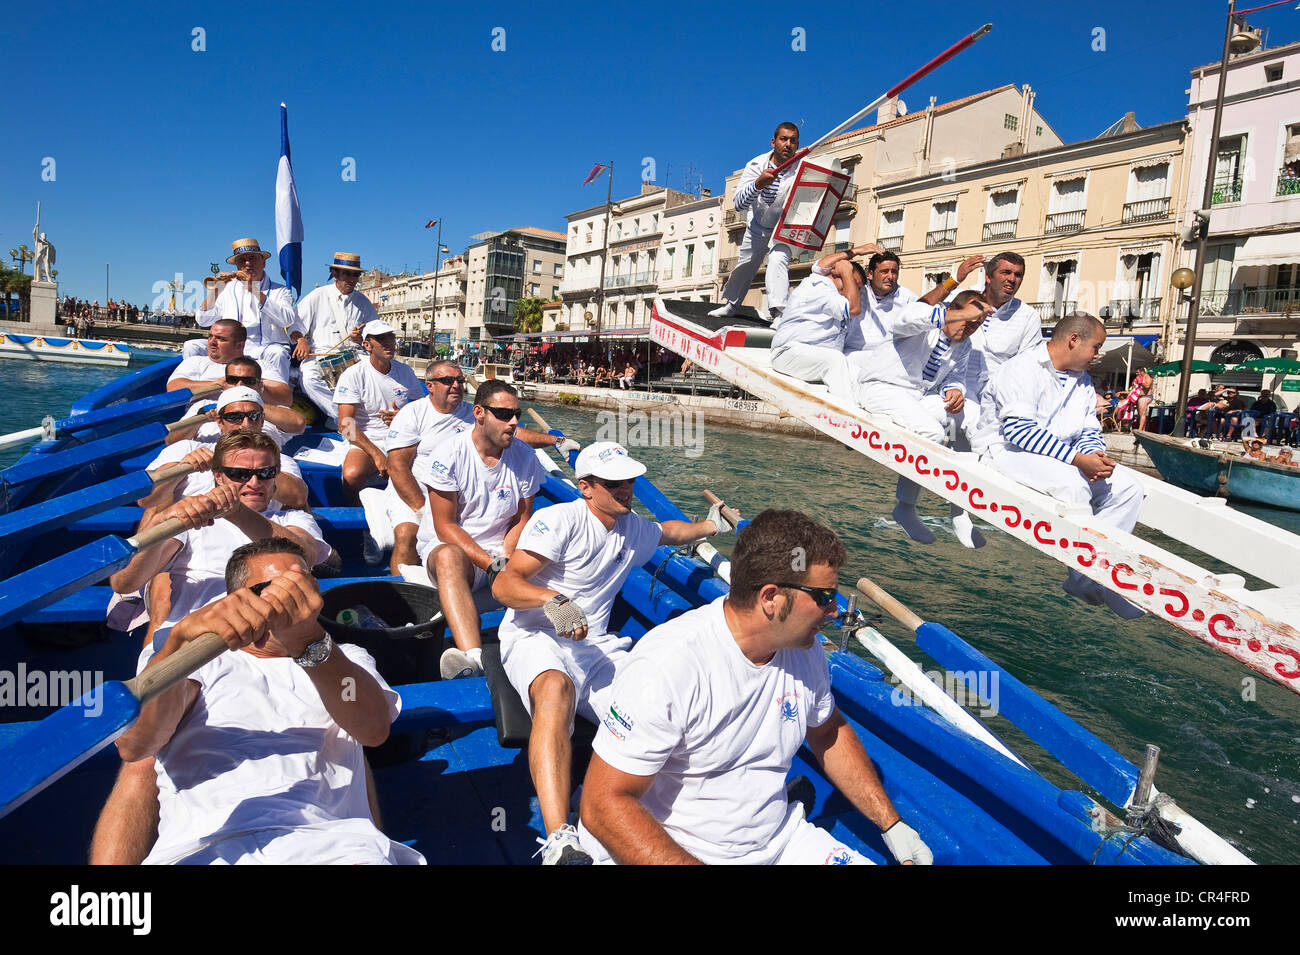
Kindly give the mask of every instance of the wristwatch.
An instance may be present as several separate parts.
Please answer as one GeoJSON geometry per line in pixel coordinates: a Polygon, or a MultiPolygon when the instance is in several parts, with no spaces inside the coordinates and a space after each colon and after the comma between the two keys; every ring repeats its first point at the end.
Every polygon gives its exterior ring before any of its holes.
{"type": "Polygon", "coordinates": [[[294,662],[305,668],[315,667],[325,662],[331,654],[334,644],[327,632],[322,637],[307,646],[301,655],[294,658],[294,662]]]}

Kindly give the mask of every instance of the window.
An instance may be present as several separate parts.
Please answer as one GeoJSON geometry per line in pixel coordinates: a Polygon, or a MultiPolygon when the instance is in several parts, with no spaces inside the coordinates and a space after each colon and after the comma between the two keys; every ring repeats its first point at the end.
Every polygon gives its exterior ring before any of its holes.
{"type": "Polygon", "coordinates": [[[652,214],[651,225],[651,232],[659,232],[659,213],[652,214]]]}
{"type": "MultiPolygon", "coordinates": [[[[924,278],[924,288],[928,291],[939,285],[946,279],[950,277],[950,272],[946,271],[941,271],[937,272],[926,272],[924,278]]],[[[956,294],[955,288],[952,294],[956,294]]]]}
{"type": "Polygon", "coordinates": [[[557,277],[561,277],[563,273],[563,268],[562,264],[558,263],[554,265],[554,275],[557,277]]]}
{"type": "Polygon", "coordinates": [[[1168,183],[1169,161],[1164,161],[1153,164],[1136,165],[1130,170],[1127,197],[1123,213],[1123,223],[1138,222],[1166,218],[1169,213],[1169,187],[1168,183]]]}
{"type": "Polygon", "coordinates": [[[1300,124],[1292,124],[1286,127],[1283,161],[1278,177],[1276,192],[1276,196],[1287,196],[1300,195],[1300,124]]]}
{"type": "Polygon", "coordinates": [[[1215,165],[1212,196],[1212,205],[1241,201],[1243,180],[1243,163],[1246,146],[1246,137],[1242,135],[1220,138],[1215,165]]]}
{"type": "Polygon", "coordinates": [[[542,264],[541,260],[535,259],[532,264],[532,271],[535,273],[540,273],[542,269],[542,264]]]}
{"type": "Polygon", "coordinates": [[[1018,215],[1019,188],[1014,186],[991,190],[988,199],[983,237],[984,242],[1015,237],[1018,215]]]}
{"type": "Polygon", "coordinates": [[[715,244],[713,241],[706,241],[701,273],[703,275],[708,275],[712,274],[714,262],[715,244]]]}
{"type": "Polygon", "coordinates": [[[672,279],[674,275],[674,267],[676,247],[670,247],[666,249],[667,265],[662,274],[662,279],[672,279]]]}
{"type": "Polygon", "coordinates": [[[880,226],[878,232],[878,244],[883,248],[889,251],[898,251],[902,249],[904,228],[904,208],[882,210],[880,226]]]}
{"type": "Polygon", "coordinates": [[[957,212],[957,198],[952,198],[933,202],[931,210],[929,230],[927,234],[926,247],[930,248],[956,244],[957,212]]]}
{"type": "Polygon", "coordinates": [[[682,273],[683,278],[691,277],[693,273],[693,268],[695,249],[695,244],[690,244],[685,247],[686,253],[686,258],[682,273]]]}
{"type": "Polygon", "coordinates": [[[1044,232],[1078,231],[1083,228],[1085,212],[1087,177],[1085,173],[1070,177],[1058,179],[1053,182],[1049,202],[1049,210],[1045,220],[1044,232]]]}
{"type": "Polygon", "coordinates": [[[1005,114],[1004,119],[1004,128],[1014,131],[1018,129],[1018,118],[1012,114],[1005,114]]]}
{"type": "Polygon", "coordinates": [[[1283,63],[1270,64],[1265,66],[1266,78],[1266,82],[1276,82],[1281,80],[1283,76],[1283,63]]]}
{"type": "Polygon", "coordinates": [[[1037,126],[1035,136],[1043,136],[1043,126],[1037,126]]]}
{"type": "Polygon", "coordinates": [[[530,286],[530,296],[537,297],[540,293],[540,285],[536,283],[532,283],[530,286]]]}

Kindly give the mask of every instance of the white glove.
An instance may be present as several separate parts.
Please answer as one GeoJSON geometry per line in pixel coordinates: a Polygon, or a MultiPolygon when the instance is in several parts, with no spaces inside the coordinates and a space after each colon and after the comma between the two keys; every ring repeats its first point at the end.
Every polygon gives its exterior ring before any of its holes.
{"type": "Polygon", "coordinates": [[[565,437],[557,446],[557,450],[567,459],[571,452],[577,452],[581,450],[581,445],[573,439],[565,437]]]}
{"type": "Polygon", "coordinates": [[[933,865],[933,853],[915,830],[900,820],[882,833],[883,841],[900,864],[909,861],[919,865],[933,865]]]}
{"type": "Polygon", "coordinates": [[[726,502],[721,502],[713,504],[705,519],[713,522],[718,529],[713,536],[734,533],[734,529],[730,523],[723,517],[721,512],[726,502]]]}
{"type": "Polygon", "coordinates": [[[556,595],[543,605],[543,611],[554,627],[557,635],[574,639],[583,639],[575,635],[580,630],[586,631],[588,623],[585,613],[581,607],[564,595],[556,595]]]}

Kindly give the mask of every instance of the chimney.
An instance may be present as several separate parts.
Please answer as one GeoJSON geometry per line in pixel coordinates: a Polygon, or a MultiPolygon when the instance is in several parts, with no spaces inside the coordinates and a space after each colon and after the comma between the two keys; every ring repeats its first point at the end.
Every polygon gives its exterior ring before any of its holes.
{"type": "Polygon", "coordinates": [[[711,189],[706,187],[701,189],[701,198],[711,198],[711,189]]]}
{"type": "Polygon", "coordinates": [[[898,97],[892,97],[884,102],[877,110],[877,124],[881,124],[889,122],[898,117],[898,97]]]}

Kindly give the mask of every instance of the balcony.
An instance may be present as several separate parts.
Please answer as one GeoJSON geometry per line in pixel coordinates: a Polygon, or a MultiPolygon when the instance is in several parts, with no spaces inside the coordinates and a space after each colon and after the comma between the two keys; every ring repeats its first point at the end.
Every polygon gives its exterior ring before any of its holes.
{"type": "Polygon", "coordinates": [[[956,228],[935,230],[927,232],[926,243],[926,249],[947,246],[952,246],[956,244],[956,228]]]}
{"type": "Polygon", "coordinates": [[[727,275],[735,268],[736,258],[724,258],[719,261],[718,268],[718,272],[719,276],[727,275]]]}
{"type": "Polygon", "coordinates": [[[988,241],[1014,238],[1017,230],[1018,219],[1008,219],[985,222],[983,229],[983,241],[988,241]]]}
{"type": "Polygon", "coordinates": [[[1300,287],[1251,287],[1242,289],[1202,293],[1200,313],[1204,316],[1227,316],[1243,318],[1280,316],[1285,317],[1300,316],[1300,287]]]}
{"type": "Polygon", "coordinates": [[[681,278],[685,279],[693,276],[693,265],[689,263],[682,268],[681,278]]]}
{"type": "Polygon", "coordinates": [[[632,273],[625,275],[618,275],[606,276],[604,284],[605,289],[616,288],[625,288],[641,286],[652,286],[656,284],[656,273],[652,271],[645,271],[637,273],[632,273]]]}
{"type": "Polygon", "coordinates": [[[1149,298],[1118,300],[1110,300],[1111,316],[1106,320],[1108,324],[1117,324],[1126,325],[1136,320],[1149,321],[1154,321],[1159,318],[1161,298],[1149,298]]]}
{"type": "Polygon", "coordinates": [[[1128,203],[1124,204],[1122,222],[1126,224],[1164,219],[1168,217],[1170,200],[1168,197],[1128,203]]]}
{"type": "Polygon", "coordinates": [[[1044,227],[1044,234],[1081,231],[1084,224],[1085,209],[1066,212],[1049,213],[1046,217],[1044,227]]]}
{"type": "Polygon", "coordinates": [[[1078,302],[1069,300],[1065,300],[1057,302],[1045,302],[1029,303],[1038,312],[1042,325],[1053,325],[1062,318],[1076,310],[1078,302]]]}
{"type": "Polygon", "coordinates": [[[747,213],[736,210],[734,208],[725,210],[723,220],[724,227],[729,229],[745,227],[746,221],[747,213]]]}
{"type": "Polygon", "coordinates": [[[1214,182],[1211,202],[1211,206],[1226,203],[1241,202],[1244,183],[1240,180],[1225,180],[1214,182]]]}
{"type": "Polygon", "coordinates": [[[889,236],[878,236],[876,244],[886,251],[897,253],[901,251],[903,247],[903,235],[893,235],[889,236]]]}
{"type": "Polygon", "coordinates": [[[457,292],[449,295],[440,295],[437,300],[437,304],[440,306],[465,303],[466,295],[464,292],[457,292]]]}
{"type": "Polygon", "coordinates": [[[1285,168],[1279,172],[1275,196],[1283,196],[1300,195],[1300,176],[1293,170],[1289,171],[1285,168]]]}

